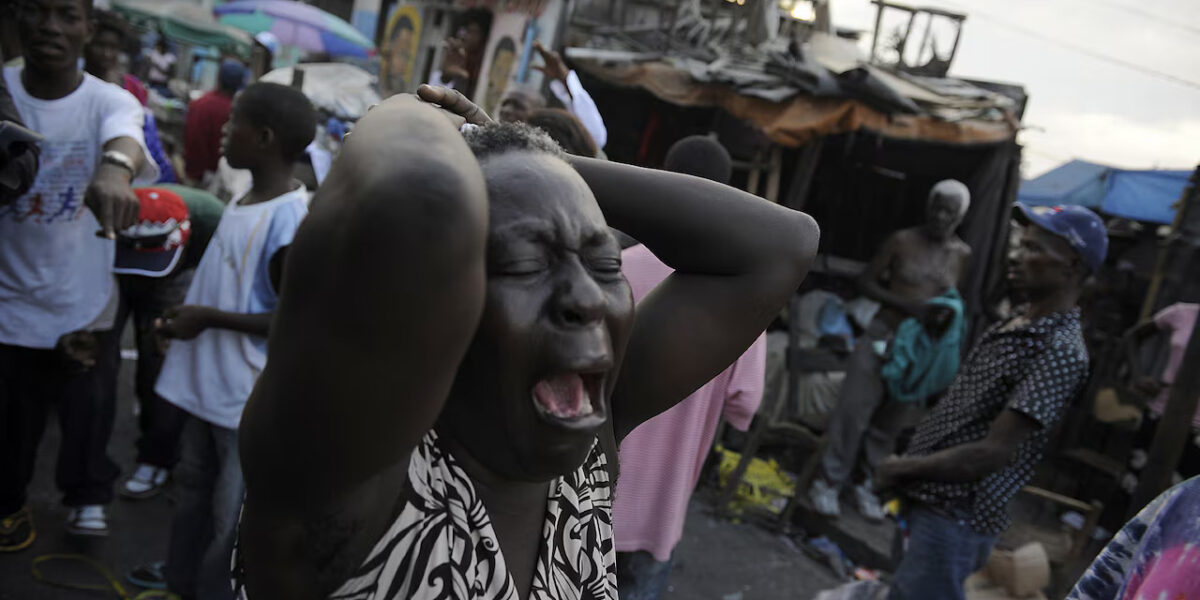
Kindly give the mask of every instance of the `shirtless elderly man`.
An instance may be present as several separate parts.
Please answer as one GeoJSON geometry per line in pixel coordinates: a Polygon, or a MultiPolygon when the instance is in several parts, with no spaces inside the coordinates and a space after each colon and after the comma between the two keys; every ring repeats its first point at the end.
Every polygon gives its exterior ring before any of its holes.
{"type": "Polygon", "coordinates": [[[930,189],[925,224],[900,230],[890,236],[870,262],[858,282],[862,294],[881,303],[882,307],[859,339],[848,363],[845,381],[828,427],[829,445],[821,459],[821,467],[809,491],[809,495],[818,514],[833,517],[840,515],[839,494],[857,466],[858,483],[854,487],[855,502],[863,516],[872,520],[883,519],[882,507],[871,486],[872,471],[893,451],[897,434],[909,420],[906,416],[910,405],[885,401],[885,385],[880,375],[883,359],[874,352],[875,342],[889,339],[900,323],[911,316],[923,321],[931,316],[928,301],[954,288],[968,265],[970,248],[954,234],[969,208],[970,194],[966,186],[957,180],[942,180],[930,189]]]}

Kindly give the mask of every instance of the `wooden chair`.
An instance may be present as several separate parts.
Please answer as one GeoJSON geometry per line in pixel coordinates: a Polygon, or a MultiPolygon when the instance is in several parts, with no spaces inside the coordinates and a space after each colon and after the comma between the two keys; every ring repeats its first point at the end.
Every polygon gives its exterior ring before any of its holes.
{"type": "MultiPolygon", "coordinates": [[[[756,417],[740,459],[722,491],[718,505],[718,513],[724,516],[731,515],[731,503],[750,463],[764,444],[786,443],[799,445],[808,453],[797,477],[794,494],[778,518],[780,528],[786,528],[795,509],[795,494],[803,493],[811,482],[827,443],[824,433],[808,425],[787,419],[787,406],[799,393],[799,377],[805,372],[844,371],[844,360],[826,350],[804,349],[799,346],[800,334],[799,319],[789,319],[788,344],[786,362],[787,393],[764,399],[768,404],[761,407],[756,417]]],[[[799,315],[799,295],[794,295],[789,304],[790,315],[799,315]]]]}

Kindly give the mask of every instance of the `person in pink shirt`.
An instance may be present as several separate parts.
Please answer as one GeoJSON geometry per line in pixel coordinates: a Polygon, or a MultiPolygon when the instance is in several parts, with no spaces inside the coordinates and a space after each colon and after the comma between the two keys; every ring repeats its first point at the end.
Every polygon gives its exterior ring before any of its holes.
{"type": "MultiPolygon", "coordinates": [[[[1190,303],[1176,303],[1165,308],[1155,314],[1150,324],[1154,328],[1170,336],[1168,360],[1157,381],[1159,389],[1155,397],[1148,405],[1154,415],[1161,418],[1172,385],[1182,362],[1183,355],[1200,311],[1200,304],[1190,303]]],[[[1193,419],[1193,426],[1200,430],[1200,408],[1193,419]]]]}
{"type": "MultiPolygon", "coordinates": [[[[747,430],[762,398],[765,372],[766,339],[761,334],[751,347],[727,369],[671,409],[642,424],[625,438],[620,447],[621,468],[613,510],[614,539],[617,552],[618,587],[622,600],[651,600],[659,597],[667,583],[673,550],[682,535],[689,499],[698,479],[722,415],[737,429],[747,430]]],[[[731,164],[729,155],[719,143],[707,137],[693,136],[676,143],[667,154],[665,170],[690,174],[725,183],[729,180],[731,164]]],[[[638,303],[673,271],[644,246],[636,243],[622,251],[622,271],[638,303]]]]}
{"type": "MultiPolygon", "coordinates": [[[[1147,452],[1165,408],[1174,381],[1183,359],[1183,355],[1200,312],[1200,303],[1176,303],[1164,308],[1149,319],[1132,328],[1127,334],[1130,367],[1135,388],[1150,399],[1147,403],[1148,414],[1135,440],[1135,449],[1130,463],[1132,473],[1126,475],[1122,485],[1128,492],[1137,486],[1137,474],[1145,465],[1147,452]],[[1159,332],[1169,336],[1169,350],[1166,362],[1158,376],[1144,374],[1140,372],[1142,366],[1137,354],[1142,341],[1151,335],[1159,332]]],[[[1192,418],[1192,438],[1186,446],[1176,470],[1179,481],[1200,474],[1200,406],[1192,418]]]]}

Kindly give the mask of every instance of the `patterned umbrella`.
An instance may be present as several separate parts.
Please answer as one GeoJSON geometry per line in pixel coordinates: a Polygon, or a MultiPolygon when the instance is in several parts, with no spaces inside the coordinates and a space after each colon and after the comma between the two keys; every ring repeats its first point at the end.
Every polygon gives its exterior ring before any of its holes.
{"type": "Polygon", "coordinates": [[[253,40],[251,35],[240,29],[218,23],[209,11],[196,4],[179,0],[115,0],[110,4],[114,10],[122,15],[133,24],[144,29],[160,32],[171,39],[198,46],[213,46],[246,58],[250,57],[253,40]]]}
{"type": "Polygon", "coordinates": [[[282,44],[295,46],[313,52],[324,52],[334,56],[349,56],[366,57],[374,52],[374,44],[345,21],[313,6],[290,0],[238,0],[214,7],[213,11],[220,22],[255,34],[268,30],[277,37],[282,44]]]}

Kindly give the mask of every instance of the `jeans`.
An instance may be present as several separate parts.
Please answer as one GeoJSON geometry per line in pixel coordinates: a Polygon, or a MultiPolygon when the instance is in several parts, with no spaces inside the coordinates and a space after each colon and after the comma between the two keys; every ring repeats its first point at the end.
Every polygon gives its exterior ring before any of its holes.
{"type": "Polygon", "coordinates": [[[619,597],[623,600],[657,600],[668,586],[673,557],[664,562],[658,561],[652,554],[642,551],[635,552],[618,552],[616,559],[619,597]]]}
{"type": "Polygon", "coordinates": [[[56,485],[63,494],[63,504],[70,507],[110,503],[113,496],[112,484],[120,473],[118,467],[106,454],[115,414],[114,398],[104,392],[101,374],[119,360],[119,354],[109,350],[114,332],[96,332],[97,344],[96,365],[89,369],[69,360],[57,350],[36,349],[0,344],[0,516],[6,516],[20,509],[27,501],[26,491],[33,475],[38,447],[46,424],[47,414],[53,404],[56,408],[62,436],[56,468],[56,485]]]}
{"type": "Polygon", "coordinates": [[[828,446],[821,460],[821,476],[836,489],[847,485],[857,469],[857,481],[865,483],[870,482],[875,467],[895,450],[896,441],[901,431],[919,417],[920,407],[913,404],[887,401],[884,383],[880,375],[883,361],[874,351],[874,342],[890,338],[889,327],[877,317],[863,336],[858,339],[847,365],[846,374],[837,402],[831,414],[827,428],[828,446]]]}
{"type": "Polygon", "coordinates": [[[969,576],[985,566],[997,536],[977,533],[964,520],[950,518],[919,503],[905,511],[910,533],[907,551],[892,579],[889,600],[963,600],[965,596],[963,586],[969,576]]]}
{"type": "Polygon", "coordinates": [[[233,600],[231,581],[231,560],[244,493],[244,485],[238,451],[236,430],[223,428],[194,417],[189,417],[184,427],[181,443],[181,458],[175,470],[175,475],[179,496],[171,529],[166,570],[168,589],[186,599],[213,600],[233,600]]]}
{"type": "MultiPolygon", "coordinates": [[[[154,389],[165,358],[165,348],[154,329],[154,323],[167,309],[182,305],[195,270],[188,269],[162,278],[155,278],[133,275],[118,275],[120,302],[114,325],[114,331],[123,332],[126,321],[132,316],[135,330],[138,355],[135,384],[139,407],[139,425],[141,436],[137,443],[137,462],[170,469],[178,462],[180,438],[187,413],[159,396],[154,389]]],[[[105,375],[108,389],[115,399],[118,388],[118,366],[105,375]]],[[[119,345],[119,337],[114,336],[111,343],[119,345]]],[[[111,351],[119,353],[119,347],[111,351]]]]}

